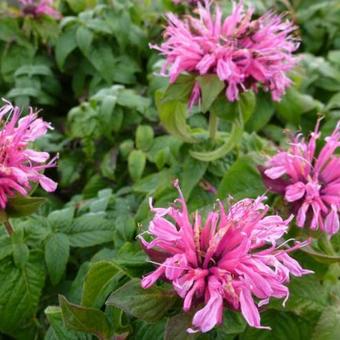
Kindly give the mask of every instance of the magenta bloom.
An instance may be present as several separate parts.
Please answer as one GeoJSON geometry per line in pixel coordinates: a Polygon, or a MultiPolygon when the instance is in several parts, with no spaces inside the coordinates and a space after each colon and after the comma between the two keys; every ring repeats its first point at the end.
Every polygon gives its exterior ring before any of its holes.
{"type": "Polygon", "coordinates": [[[56,19],[60,19],[61,18],[61,14],[53,7],[53,0],[19,0],[19,1],[22,6],[22,10],[24,14],[24,15],[41,16],[45,15],[48,16],[52,17],[56,19]]]}
{"type": "Polygon", "coordinates": [[[31,143],[48,132],[51,126],[40,118],[39,119],[30,107],[30,112],[27,116],[20,118],[21,114],[19,107],[13,107],[11,103],[6,101],[4,106],[0,107],[0,118],[1,122],[0,135],[0,206],[3,210],[6,206],[8,198],[17,194],[26,196],[32,188],[30,183],[39,183],[45,191],[51,192],[56,189],[57,184],[42,173],[46,169],[55,166],[55,158],[46,163],[50,155],[46,152],[41,152],[35,151],[30,148],[31,143]]]}
{"type": "MultiPolygon", "coordinates": [[[[257,91],[259,84],[265,90],[271,92],[273,100],[279,101],[286,89],[291,84],[291,80],[285,74],[295,66],[297,60],[292,54],[299,46],[291,34],[296,29],[290,21],[283,21],[283,17],[269,12],[258,19],[252,20],[253,9],[244,9],[242,2],[236,6],[234,2],[232,14],[223,20],[220,8],[216,5],[215,15],[212,15],[209,2],[205,1],[205,5],[198,3],[198,10],[199,18],[187,16],[183,21],[173,14],[167,14],[168,24],[164,34],[165,42],[159,46],[151,46],[159,51],[167,58],[161,73],[170,77],[170,83],[174,83],[179,75],[185,72],[201,75],[216,74],[221,81],[225,82],[226,90],[226,96],[230,102],[237,100],[240,92],[250,89],[257,91]]],[[[196,103],[200,96],[198,82],[193,90],[190,106],[196,103]]]]}
{"type": "Polygon", "coordinates": [[[189,4],[196,4],[201,0],[172,0],[173,3],[176,4],[188,3],[189,4]]]}
{"type": "Polygon", "coordinates": [[[170,281],[179,296],[184,299],[183,310],[188,311],[202,302],[206,305],[194,315],[190,332],[207,332],[222,321],[223,310],[224,306],[241,311],[249,325],[258,328],[268,328],[261,325],[258,307],[268,303],[271,297],[288,299],[289,291],[285,285],[289,280],[290,275],[301,276],[312,272],[301,268],[297,261],[289,256],[288,252],[305,245],[300,243],[289,249],[277,246],[277,242],[287,230],[291,218],[284,220],[278,215],[266,216],[269,207],[263,204],[264,197],[260,197],[255,200],[245,199],[231,206],[227,213],[220,202],[220,211],[210,212],[204,224],[201,215],[197,212],[190,218],[182,193],[175,183],[181,197],[177,200],[182,207],[156,208],[151,207],[154,216],[149,226],[149,233],[155,237],[150,243],[141,238],[143,247],[153,262],[159,265],[156,270],[142,279],[142,288],[149,288],[160,278],[170,281]]]}
{"type": "Polygon", "coordinates": [[[325,138],[325,145],[317,154],[316,149],[316,142],[320,135],[318,122],[314,131],[311,135],[310,139],[307,143],[301,135],[296,136],[288,151],[281,151],[267,162],[264,172],[264,180],[268,188],[275,192],[282,194],[287,202],[291,203],[294,213],[297,215],[296,220],[298,226],[303,227],[307,225],[314,230],[319,229],[330,234],[334,234],[339,231],[340,186],[340,158],[334,154],[336,149],[340,146],[340,121],[331,135],[325,138]]]}

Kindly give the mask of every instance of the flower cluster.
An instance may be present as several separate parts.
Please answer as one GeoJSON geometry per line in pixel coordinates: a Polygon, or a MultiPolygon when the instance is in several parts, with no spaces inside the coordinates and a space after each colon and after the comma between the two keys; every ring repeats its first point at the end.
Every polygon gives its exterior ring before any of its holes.
{"type": "Polygon", "coordinates": [[[335,151],[340,145],[340,123],[339,121],[333,133],[329,136],[325,138],[325,144],[319,153],[316,150],[316,143],[320,136],[319,127],[319,120],[307,143],[300,133],[294,139],[288,151],[282,151],[277,154],[268,161],[263,172],[264,181],[268,188],[273,191],[282,194],[287,202],[291,204],[294,213],[297,215],[296,220],[298,226],[303,227],[307,225],[314,230],[319,229],[330,234],[334,234],[339,231],[340,187],[340,157],[335,155],[335,151]]]}
{"type": "Polygon", "coordinates": [[[53,0],[19,0],[21,5],[22,5],[22,10],[25,16],[26,15],[31,15],[35,17],[44,15],[52,17],[56,19],[60,19],[61,18],[61,14],[53,7],[53,0]]]}
{"type": "Polygon", "coordinates": [[[301,243],[287,249],[277,245],[277,241],[286,231],[291,218],[284,220],[278,215],[266,216],[268,208],[263,202],[266,197],[260,197],[255,200],[245,199],[231,206],[227,213],[220,202],[220,211],[210,212],[204,224],[200,214],[196,213],[191,221],[184,198],[177,183],[175,184],[180,194],[178,201],[181,207],[158,208],[150,207],[154,215],[149,227],[149,233],[155,237],[150,243],[141,237],[142,246],[153,262],[159,265],[157,269],[143,278],[141,283],[143,288],[149,288],[160,278],[165,278],[171,282],[178,295],[184,299],[183,308],[186,312],[204,302],[204,307],[195,313],[189,332],[206,332],[222,322],[223,305],[235,310],[240,310],[249,325],[258,328],[266,328],[261,325],[258,307],[268,303],[271,297],[288,299],[289,291],[285,285],[289,280],[290,275],[301,276],[312,272],[301,268],[297,261],[289,256],[289,252],[305,244],[301,243]]]}
{"type": "Polygon", "coordinates": [[[0,108],[0,119],[1,123],[0,132],[0,208],[5,208],[9,197],[19,194],[26,196],[31,188],[31,183],[39,183],[45,191],[51,192],[56,189],[57,184],[42,173],[46,169],[55,166],[56,157],[46,163],[50,157],[47,152],[40,152],[32,150],[28,145],[47,133],[51,126],[40,118],[38,118],[36,113],[30,107],[30,112],[27,116],[20,118],[21,112],[18,107],[13,107],[10,102],[5,102],[5,105],[0,108]]]}
{"type": "MultiPolygon", "coordinates": [[[[160,46],[151,45],[158,50],[167,58],[162,71],[163,75],[169,76],[170,82],[174,83],[181,73],[186,72],[202,75],[211,74],[216,74],[220,80],[224,82],[226,87],[225,93],[229,101],[236,101],[239,97],[239,93],[248,89],[257,90],[259,86],[271,93],[273,100],[279,101],[286,89],[292,82],[286,75],[296,64],[297,60],[292,54],[299,46],[292,34],[296,27],[289,20],[284,21],[282,16],[269,12],[257,19],[252,21],[253,9],[245,9],[242,3],[237,4],[233,3],[232,14],[223,20],[220,8],[216,5],[215,15],[212,14],[210,3],[206,1],[204,5],[198,2],[198,10],[199,18],[187,16],[183,21],[173,14],[167,14],[168,24],[164,34],[165,40],[160,46]]],[[[200,89],[197,82],[190,100],[191,107],[200,99],[200,89]]]]}

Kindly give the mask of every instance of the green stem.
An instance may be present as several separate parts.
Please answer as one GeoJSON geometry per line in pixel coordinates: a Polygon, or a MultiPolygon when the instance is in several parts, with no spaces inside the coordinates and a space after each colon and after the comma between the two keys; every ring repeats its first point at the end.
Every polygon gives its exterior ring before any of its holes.
{"type": "Polygon", "coordinates": [[[333,247],[333,246],[327,234],[325,233],[323,233],[321,237],[320,236],[318,243],[319,241],[319,246],[324,250],[327,255],[332,256],[336,256],[337,254],[333,247]]]}
{"type": "Polygon", "coordinates": [[[5,228],[7,232],[10,237],[13,235],[14,231],[14,230],[10,222],[8,221],[10,220],[6,220],[2,223],[4,223],[5,228]]]}
{"type": "Polygon", "coordinates": [[[215,140],[217,132],[218,124],[218,119],[214,112],[209,112],[209,136],[211,140],[215,140]]]}

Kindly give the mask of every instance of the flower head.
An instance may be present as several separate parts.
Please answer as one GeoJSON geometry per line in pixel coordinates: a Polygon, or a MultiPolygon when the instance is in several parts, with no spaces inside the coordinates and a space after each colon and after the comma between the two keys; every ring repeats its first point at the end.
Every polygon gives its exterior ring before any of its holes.
{"type": "Polygon", "coordinates": [[[30,112],[27,116],[20,118],[21,114],[19,107],[13,107],[11,103],[6,101],[4,106],[0,107],[0,192],[0,207],[4,209],[6,206],[8,198],[17,194],[26,196],[31,188],[31,183],[39,183],[45,191],[51,192],[56,189],[57,184],[42,173],[46,169],[55,166],[55,158],[46,163],[50,157],[47,152],[39,152],[31,149],[30,144],[40,137],[46,134],[51,125],[38,118],[36,113],[30,107],[30,112]]]}
{"type": "Polygon", "coordinates": [[[223,309],[225,305],[232,309],[241,311],[248,324],[262,329],[258,307],[269,302],[270,297],[287,299],[290,293],[285,285],[289,280],[290,275],[301,276],[312,272],[301,268],[297,261],[289,256],[288,252],[305,244],[299,244],[287,250],[277,245],[277,241],[287,230],[290,219],[284,220],[278,215],[266,216],[269,207],[263,204],[265,197],[260,197],[255,200],[245,199],[231,206],[227,213],[220,202],[220,210],[209,213],[204,223],[199,212],[190,218],[185,201],[177,183],[176,185],[181,197],[177,200],[181,207],[157,208],[151,207],[154,216],[149,226],[149,233],[155,237],[150,243],[141,238],[143,247],[153,262],[158,264],[158,269],[142,278],[142,288],[147,288],[154,284],[160,277],[170,281],[179,296],[184,299],[183,306],[185,312],[204,302],[204,307],[195,313],[189,332],[207,332],[222,321],[223,309]]]}
{"type": "Polygon", "coordinates": [[[263,173],[265,183],[270,190],[282,194],[287,202],[291,204],[294,213],[297,215],[296,220],[298,226],[303,227],[307,225],[314,230],[319,229],[328,233],[333,234],[339,231],[340,187],[340,158],[334,154],[336,149],[340,146],[340,121],[331,135],[325,138],[325,144],[319,153],[316,150],[316,141],[320,138],[319,120],[307,143],[301,135],[296,136],[287,151],[281,151],[269,160],[266,165],[263,173]]]}
{"type": "Polygon", "coordinates": [[[60,19],[61,18],[61,14],[53,7],[53,0],[19,0],[21,5],[22,5],[22,10],[25,16],[26,15],[31,15],[35,17],[44,15],[52,17],[56,19],[60,19]]]}
{"type": "MultiPolygon", "coordinates": [[[[295,30],[295,26],[288,20],[284,21],[282,16],[269,12],[252,21],[253,9],[245,9],[242,2],[238,4],[234,3],[231,15],[223,20],[220,8],[216,5],[215,15],[212,11],[209,1],[205,1],[204,5],[198,3],[198,17],[188,16],[182,20],[173,14],[167,14],[168,24],[164,34],[165,40],[160,46],[152,46],[163,54],[167,58],[161,74],[169,76],[170,82],[174,83],[179,75],[185,72],[201,75],[210,74],[216,74],[220,80],[224,82],[226,87],[225,94],[229,101],[236,101],[239,97],[239,93],[248,89],[257,90],[259,85],[265,90],[271,92],[273,100],[280,100],[286,89],[291,84],[291,80],[285,74],[295,66],[297,59],[291,54],[297,49],[299,44],[295,41],[291,33],[295,30]]],[[[199,85],[196,84],[190,105],[194,104],[199,98],[199,85]]]]}

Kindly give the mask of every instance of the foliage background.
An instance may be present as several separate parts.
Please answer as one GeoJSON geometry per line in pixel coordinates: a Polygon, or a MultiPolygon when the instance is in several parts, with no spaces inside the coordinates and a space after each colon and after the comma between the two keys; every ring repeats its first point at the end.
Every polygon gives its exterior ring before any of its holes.
{"type": "MultiPolygon", "coordinates": [[[[163,119],[176,110],[182,127],[187,122],[200,142],[192,145],[186,129],[178,129],[178,125],[168,132],[160,122],[155,100],[156,91],[167,87],[167,80],[156,75],[162,62],[158,54],[148,48],[149,42],[160,42],[165,12],[172,10],[181,14],[190,9],[184,6],[174,6],[170,0],[57,0],[64,19],[22,17],[14,2],[1,2],[0,7],[0,95],[23,107],[30,105],[44,109],[40,112],[56,128],[36,146],[52,153],[60,153],[59,167],[49,172],[60,184],[57,192],[31,216],[13,219],[16,233],[11,239],[0,229],[0,339],[77,339],[108,338],[119,335],[133,339],[190,339],[184,331],[191,318],[180,314],[180,303],[162,286],[144,292],[139,288],[138,277],[152,269],[136,240],[136,235],[145,231],[149,219],[148,198],[153,195],[158,206],[166,205],[177,196],[170,183],[178,177],[191,211],[211,207],[217,197],[224,199],[231,194],[236,199],[256,196],[266,191],[254,164],[263,162],[264,155],[273,153],[277,145],[286,145],[287,139],[284,130],[309,132],[314,126],[319,114],[325,115],[321,132],[329,134],[340,117],[340,1],[294,0],[267,0],[247,1],[255,4],[258,15],[271,7],[286,14],[299,25],[301,63],[291,76],[295,83],[280,103],[273,104],[264,94],[245,101],[247,117],[244,131],[233,150],[213,160],[204,161],[194,158],[195,152],[210,151],[216,148],[207,138],[207,117],[200,112],[192,112],[189,117],[183,107],[170,107],[163,112],[163,119]]],[[[197,336],[198,339],[301,339],[326,340],[340,338],[340,294],[338,257],[340,252],[340,238],[338,234],[332,240],[334,251],[322,247],[322,243],[315,244],[320,255],[312,255],[300,252],[295,255],[305,267],[315,271],[315,275],[292,281],[290,285],[291,295],[285,309],[276,300],[262,312],[263,324],[272,326],[272,332],[248,328],[239,314],[226,311],[224,324],[208,334],[197,336]]],[[[220,131],[229,131],[232,108],[221,116],[220,131]]],[[[286,207],[276,198],[270,197],[275,209],[287,214],[286,207]]],[[[224,12],[230,11],[230,1],[222,1],[224,12]]],[[[229,134],[222,132],[216,146],[229,134]]],[[[299,236],[293,227],[289,236],[299,236]]],[[[36,195],[45,195],[37,189],[36,195]]]]}

